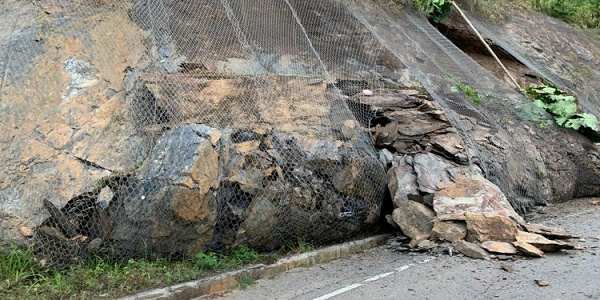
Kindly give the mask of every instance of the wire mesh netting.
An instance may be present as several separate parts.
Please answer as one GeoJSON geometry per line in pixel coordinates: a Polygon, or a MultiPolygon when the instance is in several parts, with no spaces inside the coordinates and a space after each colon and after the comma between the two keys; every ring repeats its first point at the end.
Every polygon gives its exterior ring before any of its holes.
{"type": "Polygon", "coordinates": [[[72,263],[91,253],[122,257],[157,255],[175,258],[203,251],[227,251],[240,243],[261,250],[275,249],[296,238],[317,244],[348,238],[378,221],[385,190],[385,172],[367,132],[372,111],[347,99],[351,95],[378,88],[377,70],[396,71],[377,64],[383,48],[340,3],[325,1],[265,0],[248,1],[216,0],[197,1],[91,1],[14,1],[2,7],[0,26],[3,53],[8,53],[2,64],[2,116],[15,122],[32,121],[20,130],[31,134],[24,138],[28,152],[16,143],[7,151],[20,152],[8,165],[32,177],[3,181],[2,210],[15,217],[12,227],[30,223],[17,218],[26,214],[35,222],[34,237],[39,254],[60,265],[72,263]],[[5,105],[18,96],[25,99],[16,106],[5,105]]]}
{"type": "Polygon", "coordinates": [[[0,140],[7,160],[0,170],[0,234],[9,239],[15,228],[35,228],[31,234],[40,255],[59,265],[67,265],[90,254],[123,257],[159,256],[178,258],[204,251],[227,251],[241,244],[260,250],[271,250],[297,239],[319,244],[348,238],[378,221],[386,188],[386,172],[369,134],[374,111],[356,94],[387,93],[412,79],[406,73],[408,68],[440,105],[465,145],[466,163],[482,171],[505,192],[515,208],[523,210],[536,203],[546,203],[551,196],[547,181],[535,177],[545,169],[540,154],[528,138],[527,123],[548,117],[458,49],[421,16],[397,4],[388,12],[370,1],[238,0],[45,0],[33,2],[11,0],[0,6],[0,72],[2,79],[0,94],[0,140]],[[482,106],[455,89],[458,83],[467,83],[487,97],[482,106]]]}
{"type": "Polygon", "coordinates": [[[415,74],[445,112],[467,146],[471,157],[483,170],[487,178],[499,186],[511,201],[516,210],[524,211],[532,205],[546,203],[550,200],[548,181],[540,180],[536,173],[545,171],[541,155],[529,138],[531,134],[527,132],[527,126],[514,126],[515,122],[536,126],[533,122],[547,119],[547,115],[540,109],[535,107],[518,92],[511,88],[474,61],[445,37],[422,16],[408,8],[397,11],[394,15],[387,14],[379,7],[364,1],[351,1],[353,14],[368,28],[415,74]],[[479,103],[464,93],[457,91],[456,86],[461,84],[466,85],[485,100],[479,103]]]}

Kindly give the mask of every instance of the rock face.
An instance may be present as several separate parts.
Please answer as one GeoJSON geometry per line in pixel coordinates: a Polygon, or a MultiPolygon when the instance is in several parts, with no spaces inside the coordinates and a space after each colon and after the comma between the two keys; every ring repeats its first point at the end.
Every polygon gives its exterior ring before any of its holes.
{"type": "MultiPolygon", "coordinates": [[[[374,152],[358,157],[350,155],[357,149],[356,145],[298,138],[282,133],[242,133],[249,138],[240,139],[241,131],[219,130],[202,125],[187,125],[165,132],[157,142],[149,157],[136,173],[124,179],[106,178],[104,184],[87,198],[92,200],[108,188],[113,196],[105,209],[94,204],[85,212],[104,213],[108,226],[103,234],[94,234],[89,231],[102,225],[99,221],[90,221],[82,228],[71,229],[61,226],[70,222],[47,223],[47,227],[69,238],[80,234],[88,239],[82,246],[96,238],[102,238],[97,250],[119,256],[132,255],[137,256],[151,253],[175,257],[187,256],[204,251],[221,251],[242,244],[258,249],[276,249],[287,239],[300,236],[313,241],[325,241],[343,238],[377,221],[381,203],[376,200],[383,198],[383,188],[370,180],[384,178],[383,169],[374,152]],[[295,157],[297,163],[289,163],[290,157],[295,157]]],[[[51,215],[61,218],[63,212],[52,205],[49,209],[51,215]]],[[[44,231],[38,231],[40,238],[44,231]]]]}
{"type": "Polygon", "coordinates": [[[39,7],[19,1],[4,1],[0,6],[0,48],[9,50],[11,59],[0,63],[2,88],[0,92],[0,156],[3,162],[0,166],[0,214],[8,217],[0,219],[0,240],[21,239],[16,229],[23,225],[31,227],[42,222],[48,215],[43,206],[43,199],[48,199],[59,207],[65,205],[68,200],[89,190],[98,180],[115,172],[124,172],[131,169],[142,160],[147,148],[142,137],[135,132],[125,100],[123,73],[128,66],[144,67],[144,34],[123,11],[114,10],[103,4],[83,8],[79,5],[57,6],[53,1],[39,1],[39,7]],[[9,29],[15,18],[19,19],[12,35],[9,29]],[[83,9],[90,13],[88,17],[79,17],[79,12],[83,9]],[[74,16],[64,23],[64,15],[74,16]]]}
{"type": "MultiPolygon", "coordinates": [[[[62,253],[77,257],[91,251],[121,256],[155,254],[178,257],[208,250],[219,251],[243,244],[259,249],[275,249],[288,239],[301,238],[316,244],[345,238],[378,221],[385,190],[385,170],[366,132],[371,115],[368,109],[359,114],[351,111],[350,95],[361,92],[364,80],[324,81],[320,64],[300,55],[306,48],[287,49],[285,54],[270,48],[254,55],[243,55],[238,49],[236,33],[220,4],[213,2],[215,10],[199,9],[203,13],[218,15],[210,22],[198,22],[203,19],[190,13],[154,27],[165,16],[149,7],[128,2],[86,1],[61,5],[43,0],[34,5],[11,0],[0,4],[0,48],[12,50],[9,63],[0,58],[2,79],[0,109],[0,157],[4,162],[0,167],[0,240],[24,239],[19,227],[31,228],[34,240],[61,246],[47,248],[47,257],[62,253]],[[205,41],[232,40],[216,48],[205,41]],[[12,30],[16,10],[20,19],[12,30]]],[[[363,64],[376,60],[378,53],[348,38],[335,47],[347,50],[347,60],[363,64]]],[[[369,31],[346,22],[335,27],[367,36],[369,31]]],[[[281,21],[285,32],[297,32],[296,20],[281,21]]],[[[182,2],[169,3],[166,8],[174,12],[188,11],[182,2]]],[[[327,38],[313,43],[321,51],[332,46],[327,38]]],[[[310,9],[325,10],[318,4],[304,4],[307,13],[320,17],[310,9]]],[[[335,60],[328,71],[349,71],[335,60]]],[[[248,28],[274,27],[260,23],[246,24],[248,28]]],[[[322,21],[330,22],[326,10],[322,21]]],[[[377,69],[392,73],[397,70],[377,69]]]]}

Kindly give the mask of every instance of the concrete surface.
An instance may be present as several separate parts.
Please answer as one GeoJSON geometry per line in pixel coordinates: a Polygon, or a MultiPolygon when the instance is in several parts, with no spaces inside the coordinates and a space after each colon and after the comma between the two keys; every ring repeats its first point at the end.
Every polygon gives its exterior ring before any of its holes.
{"type": "Polygon", "coordinates": [[[389,239],[388,233],[379,235],[322,248],[316,250],[287,257],[280,259],[274,263],[268,265],[260,264],[202,279],[183,283],[163,288],[154,289],[122,298],[119,300],[173,300],[190,299],[213,293],[230,290],[248,281],[252,282],[258,279],[269,278],[290,270],[301,267],[306,268],[332,261],[382,245],[389,239]]]}
{"type": "Polygon", "coordinates": [[[423,254],[402,254],[383,246],[330,263],[308,268],[301,268],[283,273],[269,280],[261,280],[246,289],[214,294],[196,299],[224,299],[228,300],[275,299],[323,300],[332,299],[364,300],[369,299],[600,299],[600,205],[591,204],[600,199],[581,199],[544,208],[541,212],[528,217],[529,222],[561,227],[583,238],[576,243],[586,246],[584,250],[563,252],[549,255],[540,259],[517,257],[513,260],[503,262],[497,260],[485,261],[445,255],[433,257],[423,254]],[[515,269],[512,273],[501,269],[501,263],[507,264],[515,269]],[[538,285],[535,280],[546,280],[550,285],[543,287],[538,285]]]}

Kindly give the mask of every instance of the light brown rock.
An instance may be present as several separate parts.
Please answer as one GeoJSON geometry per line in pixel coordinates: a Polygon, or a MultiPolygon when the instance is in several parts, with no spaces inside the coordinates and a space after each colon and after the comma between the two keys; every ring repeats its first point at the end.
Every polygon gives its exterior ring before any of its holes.
{"type": "Polygon", "coordinates": [[[402,205],[394,210],[392,216],[394,221],[400,228],[404,234],[412,239],[418,236],[430,236],[433,226],[432,222],[435,216],[434,212],[431,209],[424,205],[413,201],[405,201],[402,205]]]}
{"type": "Polygon", "coordinates": [[[512,218],[519,223],[524,223],[522,217],[518,215],[509,202],[506,197],[498,187],[480,175],[475,175],[471,176],[457,176],[450,185],[434,194],[433,207],[439,219],[448,216],[454,216],[459,219],[462,214],[467,212],[478,213],[489,213],[512,218]]]}
{"type": "Polygon", "coordinates": [[[432,144],[436,145],[444,150],[450,154],[455,155],[463,151],[464,147],[461,145],[462,141],[458,134],[452,132],[442,135],[436,135],[432,136],[431,140],[432,144]]]}
{"type": "Polygon", "coordinates": [[[237,151],[242,154],[246,154],[252,151],[257,150],[260,145],[261,141],[257,140],[253,140],[255,141],[249,141],[237,144],[235,146],[236,151],[237,151]]]}
{"type": "Polygon", "coordinates": [[[541,257],[545,256],[543,251],[528,243],[521,241],[515,241],[517,242],[513,242],[513,245],[525,255],[527,256],[536,257],[541,257]]]}
{"type": "Polygon", "coordinates": [[[516,238],[517,241],[524,242],[528,243],[545,252],[556,252],[562,249],[574,249],[576,246],[566,243],[566,242],[550,240],[541,235],[533,233],[522,231],[518,231],[516,238]]]}
{"type": "Polygon", "coordinates": [[[551,239],[569,239],[576,237],[568,233],[564,229],[558,228],[550,227],[538,224],[523,224],[523,228],[527,231],[531,233],[536,233],[551,239]]]}
{"type": "Polygon", "coordinates": [[[461,240],[465,238],[467,234],[467,229],[466,224],[462,223],[449,221],[445,222],[441,221],[435,221],[432,231],[432,238],[451,242],[455,242],[461,240]]]}
{"type": "Polygon", "coordinates": [[[474,243],[472,243],[462,240],[456,242],[453,244],[454,248],[466,256],[471,258],[480,259],[484,259],[488,258],[488,256],[487,252],[478,245],[474,243]]]}
{"type": "Polygon", "coordinates": [[[549,281],[545,280],[535,280],[537,284],[541,287],[544,287],[549,286],[550,282],[549,284],[549,281]]]}
{"type": "Polygon", "coordinates": [[[491,241],[511,242],[515,241],[518,230],[515,222],[506,216],[490,213],[476,213],[466,212],[465,216],[467,224],[468,235],[466,239],[480,242],[491,241]]]}
{"type": "Polygon", "coordinates": [[[427,239],[431,236],[427,235],[418,235],[411,239],[411,240],[408,245],[408,247],[412,249],[416,248],[424,241],[429,240],[427,239]]]}
{"type": "Polygon", "coordinates": [[[29,237],[33,236],[33,232],[31,228],[23,226],[19,228],[20,233],[25,237],[29,237]]]}
{"type": "Polygon", "coordinates": [[[487,241],[482,243],[481,242],[481,247],[489,252],[494,253],[504,254],[511,255],[517,254],[517,249],[511,243],[505,242],[487,241]]]}

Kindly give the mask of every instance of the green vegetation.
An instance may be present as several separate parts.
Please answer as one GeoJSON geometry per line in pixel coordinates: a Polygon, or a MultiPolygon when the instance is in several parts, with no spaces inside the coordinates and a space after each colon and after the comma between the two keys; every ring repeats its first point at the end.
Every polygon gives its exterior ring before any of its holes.
{"type": "Polygon", "coordinates": [[[578,131],[595,141],[600,140],[600,133],[597,126],[598,122],[597,117],[588,113],[578,113],[576,100],[575,97],[568,95],[563,91],[553,86],[547,85],[532,86],[525,91],[532,97],[536,106],[544,109],[553,116],[557,125],[567,128],[570,128],[578,131]]]}
{"type": "MultiPolygon", "coordinates": [[[[144,290],[192,280],[220,271],[228,270],[248,264],[257,262],[263,258],[255,251],[245,246],[241,246],[233,250],[231,254],[226,256],[212,253],[207,254],[199,253],[192,259],[184,259],[179,261],[136,259],[114,261],[96,257],[91,258],[81,264],[73,266],[67,270],[60,270],[45,268],[40,265],[30,249],[16,248],[10,251],[0,250],[0,299],[76,299],[105,298],[111,299],[144,290]]],[[[254,283],[254,279],[249,279],[240,280],[239,287],[246,287],[254,283]]]]}
{"type": "Polygon", "coordinates": [[[549,15],[563,20],[574,25],[585,28],[600,28],[600,1],[596,0],[531,0],[531,4],[533,7],[542,11],[549,15]]]}
{"type": "Polygon", "coordinates": [[[228,269],[241,266],[259,261],[261,257],[257,252],[245,246],[241,246],[234,250],[233,250],[230,256],[226,256],[213,253],[199,253],[195,255],[194,260],[197,267],[202,270],[228,269]]]}
{"type": "Polygon", "coordinates": [[[540,179],[544,179],[547,178],[547,174],[543,171],[539,170],[536,172],[536,176],[540,179]]]}
{"type": "Polygon", "coordinates": [[[34,260],[32,251],[29,249],[16,249],[12,251],[0,250],[0,290],[5,290],[16,286],[25,285],[39,280],[44,277],[45,274],[39,264],[34,260]]]}
{"type": "Polygon", "coordinates": [[[452,7],[452,1],[448,0],[416,0],[414,1],[417,6],[431,17],[433,21],[438,23],[442,21],[450,14],[452,7]]]}
{"type": "Polygon", "coordinates": [[[285,242],[282,251],[289,253],[295,254],[307,252],[315,250],[315,248],[313,245],[302,238],[297,238],[294,240],[292,240],[285,242]]]}
{"type": "Polygon", "coordinates": [[[478,92],[477,92],[470,86],[464,83],[456,83],[454,87],[452,88],[452,92],[454,93],[459,91],[465,94],[466,97],[470,99],[473,103],[477,105],[481,105],[483,102],[481,97],[478,92]]]}
{"type": "MultiPolygon", "coordinates": [[[[584,28],[600,28],[600,1],[596,0],[495,0],[472,0],[465,3],[472,9],[477,10],[485,15],[489,19],[493,21],[502,20],[509,16],[511,10],[525,7],[538,10],[576,26],[584,28]]],[[[425,12],[436,22],[441,22],[450,12],[453,1],[447,0],[413,0],[417,7],[425,12]]]]}

